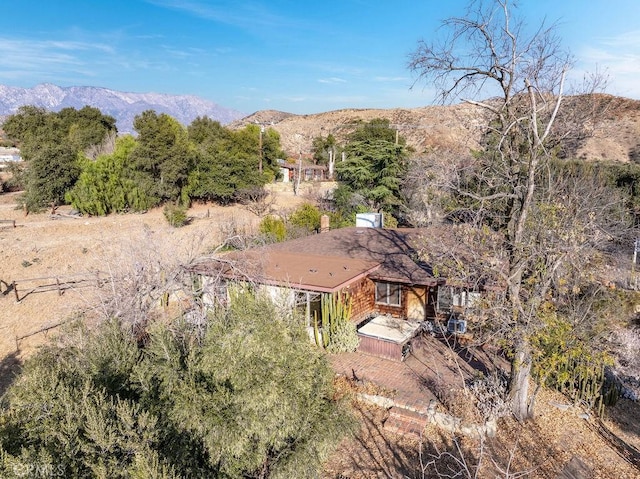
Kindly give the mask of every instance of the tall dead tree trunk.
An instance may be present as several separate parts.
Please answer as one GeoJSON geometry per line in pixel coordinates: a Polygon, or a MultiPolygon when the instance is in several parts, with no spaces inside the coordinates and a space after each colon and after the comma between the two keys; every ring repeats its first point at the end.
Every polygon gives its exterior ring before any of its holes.
{"type": "Polygon", "coordinates": [[[448,189],[459,198],[467,198],[469,204],[476,207],[484,220],[492,213],[489,224],[503,235],[507,262],[504,280],[507,303],[495,320],[501,322],[510,342],[513,358],[509,391],[514,417],[525,421],[533,415],[533,401],[529,393],[529,386],[532,356],[528,337],[542,325],[537,313],[550,284],[554,268],[539,272],[536,262],[542,261],[531,252],[543,255],[542,263],[549,263],[544,249],[531,244],[536,238],[531,233],[531,215],[538,200],[539,181],[550,157],[547,143],[562,101],[565,76],[570,64],[570,57],[561,47],[553,28],[541,27],[532,37],[527,37],[521,23],[513,21],[509,0],[487,0],[472,3],[466,18],[449,18],[442,23],[452,33],[441,43],[420,43],[408,66],[423,79],[431,79],[439,90],[443,101],[459,98],[488,112],[484,150],[472,169],[448,181],[448,189]],[[490,96],[496,89],[486,89],[492,83],[502,95],[485,100],[457,97],[465,93],[490,96]]]}
{"type": "Polygon", "coordinates": [[[533,401],[529,394],[529,386],[531,367],[531,353],[529,345],[526,341],[522,341],[522,343],[516,346],[514,356],[511,362],[511,370],[509,394],[509,398],[511,401],[513,415],[520,421],[524,421],[533,417],[533,401]]]}

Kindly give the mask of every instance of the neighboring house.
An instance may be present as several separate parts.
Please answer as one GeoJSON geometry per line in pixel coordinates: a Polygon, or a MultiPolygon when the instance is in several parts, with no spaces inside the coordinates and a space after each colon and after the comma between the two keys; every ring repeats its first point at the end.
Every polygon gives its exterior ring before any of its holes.
{"type": "Polygon", "coordinates": [[[282,180],[285,183],[289,182],[296,183],[299,175],[300,177],[300,181],[307,182],[327,181],[331,179],[329,170],[327,166],[311,164],[305,161],[293,163],[287,163],[282,160],[279,164],[282,180]]]}

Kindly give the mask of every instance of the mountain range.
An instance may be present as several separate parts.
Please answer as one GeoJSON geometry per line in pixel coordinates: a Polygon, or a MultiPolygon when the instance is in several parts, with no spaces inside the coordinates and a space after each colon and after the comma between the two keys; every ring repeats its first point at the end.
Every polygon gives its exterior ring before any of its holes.
{"type": "MultiPolygon", "coordinates": [[[[302,115],[272,110],[258,111],[248,116],[242,113],[192,95],[171,95],[152,93],[128,93],[97,87],[62,87],[44,83],[31,88],[22,88],[0,85],[0,125],[3,116],[14,114],[22,105],[34,105],[53,111],[68,107],[81,108],[88,104],[117,119],[118,133],[132,133],[134,117],[147,109],[170,115],[184,125],[189,125],[197,116],[207,116],[235,130],[251,123],[274,129],[279,133],[282,147],[288,156],[296,159],[301,152],[305,157],[311,154],[313,138],[331,134],[342,144],[358,124],[378,118],[385,118],[418,154],[425,151],[446,151],[457,154],[477,148],[486,121],[485,112],[472,104],[464,103],[456,105],[382,109],[343,109],[314,114],[302,115]]],[[[570,158],[640,162],[640,101],[607,95],[565,97],[562,109],[569,117],[563,121],[572,121],[572,112],[592,111],[587,122],[583,114],[579,126],[582,131],[580,137],[566,146],[565,154],[570,158]]]]}
{"type": "Polygon", "coordinates": [[[153,93],[138,93],[122,92],[100,87],[84,86],[61,87],[53,84],[44,83],[31,88],[23,88],[0,85],[0,117],[15,114],[20,107],[26,105],[38,106],[50,111],[58,111],[66,107],[82,108],[87,105],[100,109],[102,113],[113,116],[116,120],[119,133],[132,133],[134,117],[146,110],[153,110],[159,113],[166,113],[185,125],[190,124],[197,116],[205,116],[218,121],[223,125],[244,117],[244,113],[223,107],[213,102],[191,95],[172,95],[153,93]]]}

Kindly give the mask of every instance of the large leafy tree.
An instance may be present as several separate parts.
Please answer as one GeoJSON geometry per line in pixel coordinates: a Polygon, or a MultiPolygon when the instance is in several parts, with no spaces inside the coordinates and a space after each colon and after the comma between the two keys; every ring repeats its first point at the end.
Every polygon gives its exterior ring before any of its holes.
{"type": "Polygon", "coordinates": [[[340,152],[335,138],[331,133],[325,138],[321,136],[315,137],[312,141],[311,149],[312,151],[314,163],[322,165],[328,165],[332,157],[335,162],[336,155],[340,152]]]}
{"type": "Polygon", "coordinates": [[[98,145],[105,139],[108,134],[116,131],[116,120],[111,116],[102,114],[100,110],[94,107],[86,106],[79,110],[69,107],[61,110],[55,115],[58,119],[61,130],[65,132],[69,141],[74,148],[79,151],[83,151],[92,146],[98,145]]]}
{"type": "MultiPolygon", "coordinates": [[[[593,248],[615,236],[612,226],[621,225],[620,202],[596,180],[586,185],[583,176],[558,175],[550,166],[554,132],[564,93],[565,77],[571,65],[570,56],[562,48],[554,29],[543,26],[529,36],[521,23],[512,16],[513,10],[508,0],[490,0],[473,4],[466,17],[449,19],[443,23],[451,34],[442,42],[420,42],[410,61],[410,67],[424,80],[433,81],[445,102],[463,95],[467,102],[478,107],[478,118],[487,118],[484,147],[472,157],[455,161],[438,173],[432,168],[424,173],[431,189],[449,193],[452,200],[465,207],[460,219],[490,226],[501,239],[492,254],[497,261],[487,261],[486,251],[478,256],[476,263],[495,266],[495,276],[506,289],[505,304],[497,304],[492,313],[494,331],[503,332],[512,352],[509,392],[514,416],[523,421],[533,416],[534,397],[529,390],[532,362],[532,338],[545,324],[541,317],[541,309],[551,300],[561,304],[566,298],[566,284],[586,267],[593,248]],[[480,95],[492,95],[491,100],[479,100],[480,95]]],[[[586,296],[574,295],[572,299],[578,302],[586,296]]],[[[572,283],[575,291],[580,291],[580,284],[572,283]]]]}
{"type": "Polygon", "coordinates": [[[54,210],[58,205],[62,204],[66,193],[76,182],[81,170],[78,153],[68,144],[57,144],[54,139],[48,142],[41,136],[36,139],[42,142],[39,147],[30,148],[27,156],[28,160],[28,169],[26,173],[26,188],[22,200],[28,211],[36,211],[48,205],[54,210]]]}
{"type": "Polygon", "coordinates": [[[232,131],[223,127],[217,122],[205,117],[196,119],[188,128],[190,140],[194,143],[197,153],[195,166],[189,174],[188,185],[188,195],[194,199],[216,201],[225,204],[239,199],[244,192],[262,188],[266,182],[274,178],[275,172],[276,158],[280,151],[278,136],[271,130],[261,133],[255,124],[238,131],[232,131]],[[259,170],[260,153],[262,153],[263,172],[259,170]],[[257,135],[262,135],[262,150],[260,150],[260,141],[257,135]]]}
{"type": "Polygon", "coordinates": [[[279,315],[270,300],[235,294],[229,309],[208,320],[205,331],[185,323],[155,324],[147,329],[142,341],[116,320],[109,321],[95,332],[68,333],[66,343],[48,347],[27,362],[23,371],[5,396],[0,414],[0,469],[3,477],[17,477],[32,464],[38,464],[41,471],[72,477],[153,477],[158,478],[217,477],[222,478],[313,477],[350,422],[334,398],[331,369],[325,357],[311,347],[304,330],[297,322],[279,315]]]}
{"type": "Polygon", "coordinates": [[[150,109],[134,118],[134,128],[138,134],[136,147],[131,154],[131,161],[134,168],[138,173],[138,181],[148,197],[155,199],[155,203],[169,201],[186,200],[181,196],[186,185],[189,172],[193,166],[195,154],[189,143],[187,131],[177,120],[164,113],[158,114],[150,109]]]}
{"type": "Polygon", "coordinates": [[[241,129],[233,132],[234,144],[242,154],[256,159],[258,168],[265,177],[265,181],[272,181],[278,171],[278,167],[277,160],[286,157],[280,146],[280,137],[278,132],[272,128],[264,128],[262,125],[250,124],[241,129]]]}
{"type": "Polygon", "coordinates": [[[44,108],[26,105],[19,108],[17,113],[8,117],[4,122],[2,126],[4,131],[8,138],[15,140],[23,145],[27,142],[29,137],[39,132],[48,128],[48,120],[49,114],[44,108]]]}
{"type": "Polygon", "coordinates": [[[23,200],[28,210],[35,211],[49,204],[53,209],[64,201],[65,194],[75,183],[80,173],[79,156],[86,149],[93,145],[101,143],[107,136],[115,133],[115,121],[112,117],[104,115],[97,109],[90,107],[85,107],[80,110],[66,108],[56,113],[32,106],[25,106],[6,120],[3,127],[8,136],[19,142],[27,167],[24,179],[25,189],[23,200]]]}

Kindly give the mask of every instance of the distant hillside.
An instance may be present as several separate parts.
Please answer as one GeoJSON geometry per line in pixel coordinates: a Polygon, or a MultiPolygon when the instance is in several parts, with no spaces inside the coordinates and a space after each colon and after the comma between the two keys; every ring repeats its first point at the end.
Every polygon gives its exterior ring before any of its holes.
{"type": "Polygon", "coordinates": [[[87,105],[98,108],[105,114],[111,115],[116,119],[119,133],[133,132],[133,118],[144,110],[154,110],[158,113],[165,113],[173,117],[183,124],[187,125],[198,116],[207,116],[223,124],[227,124],[242,117],[245,114],[221,106],[195,96],[148,93],[129,93],[91,86],[85,87],[76,86],[62,87],[50,84],[41,84],[31,88],[22,88],[0,85],[0,116],[6,116],[15,113],[22,105],[32,105],[55,111],[68,107],[82,108],[87,105]]]}
{"type": "MultiPolygon", "coordinates": [[[[186,126],[198,116],[206,116],[232,128],[240,128],[248,124],[259,124],[279,131],[283,148],[290,157],[297,157],[298,152],[309,155],[313,138],[333,134],[340,143],[353,131],[357,122],[366,122],[376,118],[386,118],[418,153],[429,149],[463,152],[478,146],[478,141],[486,123],[484,110],[469,104],[424,107],[408,109],[344,109],[315,114],[301,115],[272,110],[258,111],[248,116],[194,96],[180,96],[151,93],[128,93],[95,87],[60,87],[50,84],[42,84],[30,89],[11,87],[0,85],[0,118],[16,112],[21,105],[35,105],[54,111],[67,107],[81,108],[86,105],[93,106],[116,118],[120,133],[133,132],[132,123],[135,116],[145,110],[152,109],[159,113],[167,113],[186,126]]],[[[640,101],[606,95],[565,97],[562,110],[564,121],[571,122],[575,112],[590,112],[589,120],[578,122],[582,133],[564,145],[564,156],[592,160],[603,159],[640,162],[640,101]]]]}
{"type": "MultiPolygon", "coordinates": [[[[279,132],[284,150],[291,156],[297,156],[298,152],[309,153],[313,138],[333,134],[340,142],[354,129],[356,122],[382,118],[388,119],[393,127],[419,152],[431,149],[461,152],[478,146],[478,141],[486,123],[484,110],[468,103],[448,106],[433,106],[409,109],[346,109],[308,115],[296,115],[272,110],[260,111],[230,124],[230,128],[239,128],[250,123],[257,123],[274,129],[279,132]]],[[[564,148],[564,156],[592,160],[604,159],[620,161],[640,161],[640,101],[606,95],[568,97],[564,99],[562,121],[575,121],[575,112],[586,112],[588,120],[579,122],[580,135],[567,142],[564,148]]]]}
{"type": "Polygon", "coordinates": [[[398,130],[400,135],[406,138],[408,143],[419,151],[429,148],[441,148],[449,150],[461,150],[476,146],[483,120],[483,111],[470,105],[455,105],[451,106],[437,106],[408,109],[346,109],[307,115],[295,115],[271,110],[258,112],[230,124],[230,128],[239,128],[250,123],[258,123],[280,132],[283,149],[289,154],[295,156],[299,150],[307,154],[310,150],[312,141],[315,137],[333,135],[340,143],[355,129],[357,122],[367,122],[377,118],[389,119],[391,125],[398,130]]]}

